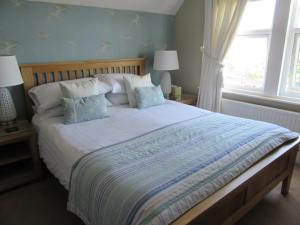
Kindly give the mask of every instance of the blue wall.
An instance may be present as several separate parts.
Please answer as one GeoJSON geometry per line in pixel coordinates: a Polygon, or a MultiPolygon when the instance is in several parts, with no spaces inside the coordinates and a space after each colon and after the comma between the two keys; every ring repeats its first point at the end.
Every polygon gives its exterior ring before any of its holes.
{"type": "MultiPolygon", "coordinates": [[[[175,49],[175,17],[157,14],[99,8],[49,4],[29,2],[22,0],[0,0],[0,55],[9,54],[16,54],[19,63],[25,63],[46,62],[68,60],[111,59],[121,58],[144,57],[146,60],[146,72],[152,72],[153,54],[155,50],[164,49],[175,49]]],[[[22,103],[23,99],[20,95],[20,90],[16,91],[12,90],[13,94],[20,115],[24,107],[22,103]]],[[[158,74],[154,72],[152,77],[154,82],[158,83],[158,74]]]]}

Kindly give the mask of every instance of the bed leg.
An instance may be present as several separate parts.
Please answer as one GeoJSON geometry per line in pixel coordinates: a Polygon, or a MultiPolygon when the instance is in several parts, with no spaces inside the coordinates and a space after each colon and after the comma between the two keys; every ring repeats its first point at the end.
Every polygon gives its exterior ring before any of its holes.
{"type": "Polygon", "coordinates": [[[297,146],[295,146],[293,150],[289,156],[289,163],[288,167],[289,175],[282,181],[282,185],[281,190],[282,195],[286,196],[289,193],[290,187],[291,182],[294,168],[295,163],[297,154],[299,148],[298,144],[297,146]]]}
{"type": "Polygon", "coordinates": [[[291,180],[291,175],[289,175],[289,176],[285,178],[282,182],[281,190],[281,194],[285,196],[289,193],[290,186],[291,180]]]}

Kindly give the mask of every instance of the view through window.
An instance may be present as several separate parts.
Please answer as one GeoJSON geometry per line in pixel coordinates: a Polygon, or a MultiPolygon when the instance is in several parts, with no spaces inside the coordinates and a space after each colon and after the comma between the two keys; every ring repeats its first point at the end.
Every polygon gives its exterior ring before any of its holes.
{"type": "Polygon", "coordinates": [[[269,44],[271,35],[274,11],[276,0],[257,0],[255,1],[249,1],[246,6],[245,10],[238,28],[236,36],[225,58],[224,63],[223,76],[224,74],[224,88],[239,89],[258,92],[263,92],[268,55],[269,44]]]}

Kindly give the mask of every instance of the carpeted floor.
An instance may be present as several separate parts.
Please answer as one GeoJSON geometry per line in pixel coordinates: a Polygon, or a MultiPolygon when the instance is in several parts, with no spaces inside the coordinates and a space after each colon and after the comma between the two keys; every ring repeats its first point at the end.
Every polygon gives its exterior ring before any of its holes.
{"type": "MultiPolygon", "coordinates": [[[[81,220],[66,210],[67,193],[57,180],[51,176],[48,176],[40,182],[24,186],[11,191],[0,194],[0,225],[83,225],[81,220]]],[[[261,202],[240,221],[237,225],[300,225],[300,165],[297,165],[295,170],[290,193],[287,197],[283,197],[280,193],[280,188],[279,186],[266,196],[264,200],[261,202]]]]}

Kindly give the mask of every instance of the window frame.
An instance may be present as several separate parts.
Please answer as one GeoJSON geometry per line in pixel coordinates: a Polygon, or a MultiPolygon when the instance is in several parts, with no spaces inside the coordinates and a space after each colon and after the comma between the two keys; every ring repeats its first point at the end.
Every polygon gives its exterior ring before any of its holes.
{"type": "MultiPolygon", "coordinates": [[[[249,93],[250,94],[260,95],[259,96],[263,95],[266,81],[266,75],[267,73],[270,48],[271,38],[272,35],[273,23],[269,29],[259,29],[243,30],[235,34],[236,37],[242,37],[257,38],[266,37],[268,45],[267,46],[267,52],[265,66],[265,71],[263,77],[264,77],[262,86],[264,87],[260,88],[248,88],[246,89],[242,87],[233,87],[235,86],[227,87],[223,88],[223,91],[238,92],[245,94],[249,93]]],[[[276,5],[278,0],[275,0],[274,13],[274,18],[275,16],[276,5]]],[[[258,1],[256,0],[248,0],[249,2],[254,1],[258,1]]]]}
{"type": "Polygon", "coordinates": [[[300,26],[296,27],[295,23],[298,22],[299,16],[296,11],[300,9],[300,0],[294,0],[290,11],[290,20],[288,26],[287,34],[286,39],[286,47],[285,45],[286,50],[285,53],[282,67],[282,71],[279,89],[279,96],[285,97],[288,98],[293,98],[299,101],[300,103],[300,87],[299,89],[299,93],[287,92],[285,89],[287,81],[288,83],[288,78],[287,78],[289,74],[294,68],[296,66],[295,61],[296,54],[297,50],[300,51],[300,47],[298,50],[297,47],[297,43],[298,41],[300,46],[300,26]],[[297,36],[299,36],[299,38],[297,41],[297,36]]]}
{"type": "Polygon", "coordinates": [[[245,31],[235,34],[238,36],[245,35],[243,36],[250,35],[256,36],[261,35],[269,35],[268,48],[268,52],[266,60],[266,66],[264,86],[262,91],[252,90],[243,90],[231,88],[223,88],[223,92],[230,92],[253,95],[259,97],[263,96],[276,99],[286,99],[293,102],[298,101],[300,104],[300,98],[298,99],[282,95],[281,90],[283,79],[283,74],[285,62],[285,56],[289,54],[287,45],[289,41],[287,40],[288,36],[288,29],[289,25],[290,13],[296,10],[292,10],[296,0],[276,0],[275,5],[274,13],[273,22],[271,29],[257,30],[245,31]]]}

